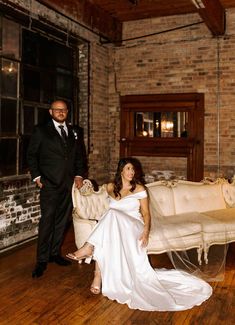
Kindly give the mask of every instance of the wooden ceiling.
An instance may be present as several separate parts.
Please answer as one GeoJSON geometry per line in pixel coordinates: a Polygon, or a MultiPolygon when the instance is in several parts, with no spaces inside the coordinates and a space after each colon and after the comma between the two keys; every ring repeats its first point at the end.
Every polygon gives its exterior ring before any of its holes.
{"type": "Polygon", "coordinates": [[[180,1],[172,0],[165,1],[163,0],[117,0],[119,1],[111,0],[91,0],[89,1],[98,6],[107,12],[113,17],[117,19],[122,22],[142,19],[155,17],[159,17],[171,15],[185,14],[195,12],[195,7],[191,1],[185,0],[178,0],[180,1]]]}
{"type": "Polygon", "coordinates": [[[235,0],[85,0],[69,0],[65,1],[61,0],[40,0],[39,2],[49,5],[59,11],[61,11],[67,15],[84,23],[100,33],[100,35],[114,42],[120,41],[122,38],[122,23],[128,21],[138,20],[142,19],[175,15],[185,15],[193,13],[197,13],[207,26],[213,35],[222,35],[225,33],[226,25],[226,9],[235,7],[235,0]]]}

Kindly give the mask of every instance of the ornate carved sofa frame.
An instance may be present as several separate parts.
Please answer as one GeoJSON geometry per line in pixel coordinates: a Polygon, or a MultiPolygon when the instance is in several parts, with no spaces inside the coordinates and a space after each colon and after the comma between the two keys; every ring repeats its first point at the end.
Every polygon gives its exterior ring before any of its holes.
{"type": "MultiPolygon", "coordinates": [[[[170,251],[181,251],[196,248],[198,255],[198,263],[202,264],[201,257],[204,251],[204,262],[208,263],[208,253],[210,246],[218,244],[225,244],[235,241],[235,180],[231,185],[225,179],[219,179],[214,182],[206,180],[200,182],[180,181],[159,181],[152,183],[146,185],[149,193],[152,222],[149,243],[147,248],[148,254],[158,254],[170,251]]],[[[84,180],[84,186],[78,191],[74,186],[72,192],[74,209],[73,210],[73,219],[75,235],[75,243],[78,248],[82,246],[87,239],[91,231],[104,212],[108,209],[108,197],[105,184],[100,187],[98,191],[94,191],[92,184],[89,180],[84,180]]]]}

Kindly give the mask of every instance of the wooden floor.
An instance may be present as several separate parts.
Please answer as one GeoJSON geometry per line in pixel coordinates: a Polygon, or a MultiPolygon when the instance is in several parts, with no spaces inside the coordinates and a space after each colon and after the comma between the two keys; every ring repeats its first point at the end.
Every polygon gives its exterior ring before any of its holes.
{"type": "MultiPolygon", "coordinates": [[[[211,283],[214,291],[211,298],[200,306],[187,311],[179,312],[147,312],[129,309],[128,307],[109,300],[101,295],[95,296],[90,293],[89,288],[93,274],[94,263],[89,265],[73,263],[71,266],[63,267],[50,263],[42,278],[32,279],[31,272],[35,262],[35,244],[28,245],[9,253],[0,255],[0,325],[25,325],[30,324],[55,325],[59,324],[68,325],[92,324],[99,325],[113,324],[122,325],[153,325],[157,324],[162,325],[218,325],[223,324],[230,325],[235,324],[235,254],[234,250],[229,250],[226,267],[226,273],[224,282],[211,283]]],[[[66,235],[63,250],[64,254],[75,249],[72,226],[66,235]]],[[[159,267],[169,263],[166,255],[158,255],[157,260],[159,267]]]]}

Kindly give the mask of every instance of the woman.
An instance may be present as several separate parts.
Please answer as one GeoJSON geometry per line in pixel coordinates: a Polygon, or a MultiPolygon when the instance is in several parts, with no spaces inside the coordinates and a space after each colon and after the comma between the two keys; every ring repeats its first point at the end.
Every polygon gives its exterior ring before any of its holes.
{"type": "Polygon", "coordinates": [[[148,242],[150,227],[150,217],[147,192],[138,175],[135,169],[135,164],[136,160],[132,158],[124,158],[119,161],[117,171],[115,177],[114,182],[107,185],[107,190],[109,197],[109,209],[103,216],[92,232],[84,246],[75,252],[66,256],[76,261],[93,258],[96,262],[96,267],[94,279],[91,287],[91,291],[96,294],[100,292],[102,278],[102,293],[110,299],[118,301],[120,303],[126,303],[130,308],[151,311],[172,311],[183,310],[191,308],[195,305],[199,305],[205,300],[209,298],[212,292],[210,285],[200,279],[186,273],[175,270],[154,270],[149,263],[146,251],[146,247],[148,242]]]}

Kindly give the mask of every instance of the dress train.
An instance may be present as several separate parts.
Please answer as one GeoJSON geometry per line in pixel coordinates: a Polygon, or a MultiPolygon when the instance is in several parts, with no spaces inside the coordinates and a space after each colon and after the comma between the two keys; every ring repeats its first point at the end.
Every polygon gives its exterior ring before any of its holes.
{"type": "Polygon", "coordinates": [[[102,279],[102,294],[110,299],[129,306],[129,308],[150,311],[176,311],[189,309],[196,305],[199,305],[211,296],[212,290],[211,286],[203,280],[180,270],[153,269],[150,264],[147,256],[146,249],[141,247],[140,236],[143,230],[143,221],[139,210],[140,206],[139,199],[146,197],[146,190],[126,196],[118,201],[109,196],[110,208],[104,215],[94,229],[87,242],[94,245],[94,253],[93,258],[97,261],[101,271],[102,279]]]}

